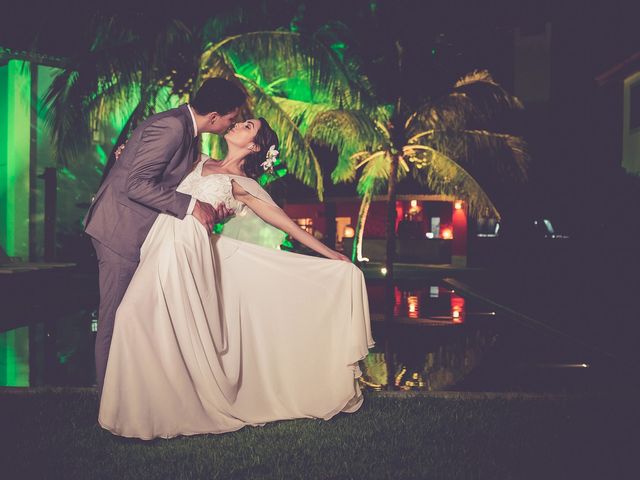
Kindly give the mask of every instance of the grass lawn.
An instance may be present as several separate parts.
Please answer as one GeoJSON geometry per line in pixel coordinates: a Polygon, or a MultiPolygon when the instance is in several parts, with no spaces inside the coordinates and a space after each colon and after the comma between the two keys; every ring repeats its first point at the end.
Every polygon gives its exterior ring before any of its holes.
{"type": "Polygon", "coordinates": [[[133,479],[241,478],[368,479],[410,478],[477,479],[576,479],[590,478],[607,479],[640,478],[638,470],[632,475],[640,450],[640,414],[637,398],[615,396],[587,397],[530,397],[524,396],[483,398],[479,395],[389,395],[369,393],[360,411],[355,414],[340,414],[329,421],[307,420],[282,421],[221,435],[205,435],[147,442],[116,437],[98,426],[95,394],[89,389],[54,389],[15,393],[0,389],[0,479],[42,478],[133,479]]]}

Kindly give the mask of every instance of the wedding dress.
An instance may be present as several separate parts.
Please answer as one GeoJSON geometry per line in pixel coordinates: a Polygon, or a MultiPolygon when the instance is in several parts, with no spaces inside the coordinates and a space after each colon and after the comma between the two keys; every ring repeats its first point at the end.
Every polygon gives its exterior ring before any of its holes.
{"type": "Polygon", "coordinates": [[[237,213],[224,227],[221,235],[210,235],[194,216],[187,215],[183,220],[160,213],[141,248],[141,261],[117,312],[98,418],[100,426],[118,435],[146,439],[235,431],[247,425],[260,426],[272,421],[299,418],[329,419],[339,412],[356,412],[364,400],[357,380],[361,375],[358,363],[374,344],[371,332],[367,294],[362,272],[350,263],[277,250],[284,233],[266,223],[232,196],[232,181],[262,201],[275,205],[270,196],[251,178],[225,174],[202,175],[202,160],[177,189],[213,205],[223,202],[237,213]]]}

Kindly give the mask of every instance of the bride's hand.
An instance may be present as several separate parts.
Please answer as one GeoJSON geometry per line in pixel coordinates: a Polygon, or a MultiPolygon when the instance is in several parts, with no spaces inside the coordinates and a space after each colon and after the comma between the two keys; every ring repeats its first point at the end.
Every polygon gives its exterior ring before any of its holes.
{"type": "Polygon", "coordinates": [[[326,256],[328,258],[336,260],[347,261],[345,262],[351,263],[350,259],[344,255],[336,251],[332,250],[330,254],[326,256]]]}

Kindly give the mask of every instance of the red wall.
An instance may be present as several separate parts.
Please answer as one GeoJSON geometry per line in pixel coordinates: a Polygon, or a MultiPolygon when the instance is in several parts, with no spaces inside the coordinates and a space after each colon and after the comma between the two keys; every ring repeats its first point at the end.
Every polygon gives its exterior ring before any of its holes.
{"type": "Polygon", "coordinates": [[[283,209],[287,215],[294,219],[303,218],[313,218],[313,226],[315,230],[319,230],[324,234],[326,231],[326,219],[324,215],[324,206],[321,204],[287,204],[284,205],[283,209]]]}
{"type": "MultiPolygon", "coordinates": [[[[441,230],[445,228],[453,228],[453,252],[457,255],[463,255],[466,250],[467,222],[466,215],[466,209],[454,210],[452,202],[437,202],[419,202],[423,210],[415,215],[414,219],[422,223],[423,234],[430,231],[430,217],[439,216],[441,220],[441,230]]],[[[326,221],[323,204],[288,204],[283,207],[285,211],[291,218],[312,218],[316,230],[326,233],[326,221]]],[[[371,203],[363,237],[373,239],[386,237],[386,203],[382,201],[371,203]]],[[[341,202],[336,205],[336,217],[350,217],[355,228],[360,205],[359,201],[341,202]]],[[[402,201],[396,202],[396,210],[397,216],[396,227],[410,207],[410,201],[402,201]]]]}

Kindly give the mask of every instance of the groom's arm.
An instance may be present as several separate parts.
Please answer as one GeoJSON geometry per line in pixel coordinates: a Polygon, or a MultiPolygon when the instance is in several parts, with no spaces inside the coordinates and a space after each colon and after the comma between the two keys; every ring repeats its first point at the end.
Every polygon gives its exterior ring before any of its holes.
{"type": "Polygon", "coordinates": [[[173,188],[165,186],[161,182],[164,173],[169,163],[182,144],[184,137],[184,127],[179,120],[172,117],[164,117],[146,127],[142,135],[135,157],[133,165],[129,172],[126,183],[127,194],[130,199],[160,212],[167,213],[182,219],[191,210],[194,203],[191,196],[177,191],[173,188]]]}

